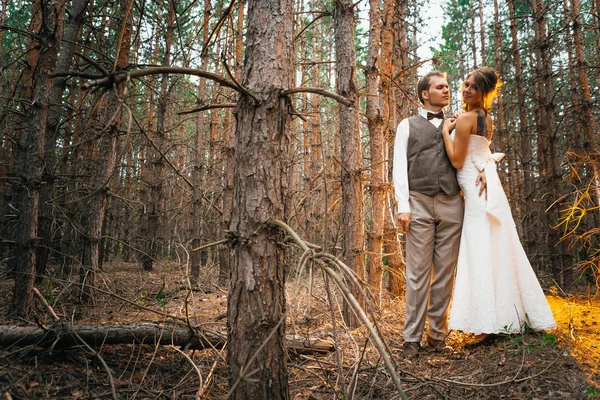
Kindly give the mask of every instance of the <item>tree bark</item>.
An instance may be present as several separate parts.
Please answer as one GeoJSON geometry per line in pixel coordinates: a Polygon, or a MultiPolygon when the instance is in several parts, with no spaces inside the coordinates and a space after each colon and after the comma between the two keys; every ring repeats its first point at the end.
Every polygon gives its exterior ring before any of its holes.
{"type": "MultiPolygon", "coordinates": [[[[73,325],[69,323],[59,322],[47,328],[43,328],[36,326],[0,326],[0,347],[17,346],[35,346],[52,349],[80,346],[83,341],[92,347],[99,348],[106,345],[129,344],[133,343],[149,345],[169,345],[182,347],[189,350],[220,349],[224,348],[227,342],[226,335],[179,325],[173,325],[143,324],[98,326],[90,325],[73,325]]],[[[334,343],[330,340],[311,337],[306,337],[287,335],[286,340],[286,350],[301,354],[329,353],[336,350],[334,343]]]]}
{"type": "Polygon", "coordinates": [[[473,60],[473,69],[476,69],[478,67],[477,56],[477,50],[475,30],[475,11],[474,0],[470,0],[469,4],[470,14],[470,28],[471,44],[471,48],[473,60]]]}
{"type": "MultiPolygon", "coordinates": [[[[233,210],[233,191],[235,168],[236,138],[236,129],[237,125],[235,117],[231,124],[227,129],[225,160],[225,172],[223,198],[223,210],[222,233],[224,234],[229,228],[233,210]]],[[[234,73],[237,81],[241,81],[242,73],[241,67],[243,60],[243,43],[244,9],[245,1],[239,0],[237,12],[237,25],[235,35],[235,64],[234,73]]],[[[225,285],[229,282],[231,257],[229,247],[220,251],[219,285],[225,285]]]]}
{"type": "MultiPolygon", "coordinates": [[[[358,88],[356,82],[356,56],[354,38],[354,3],[350,0],[335,1],[334,18],[335,52],[337,61],[336,78],[336,87],[337,93],[351,101],[354,106],[350,107],[339,103],[339,136],[341,144],[341,160],[342,168],[341,172],[342,194],[342,226],[343,232],[342,245],[343,257],[347,264],[356,274],[359,280],[365,280],[364,243],[364,223],[361,173],[362,169],[362,153],[360,140],[358,94],[358,88]]],[[[354,327],[359,323],[346,303],[344,310],[344,319],[349,326],[354,327]]],[[[353,288],[355,297],[360,300],[357,288],[353,288]]]]}
{"type": "Polygon", "coordinates": [[[290,142],[289,135],[289,98],[279,96],[293,85],[293,45],[294,35],[293,4],[291,0],[284,0],[274,3],[269,0],[257,0],[248,3],[248,16],[245,58],[242,83],[253,96],[241,95],[237,110],[237,141],[235,158],[234,203],[232,219],[230,224],[232,255],[230,289],[228,299],[228,361],[230,368],[231,399],[289,399],[289,391],[283,339],[285,328],[285,291],[284,250],[276,241],[277,230],[270,225],[269,220],[286,218],[285,201],[290,142]]]}
{"type": "MultiPolygon", "coordinates": [[[[120,132],[121,114],[121,97],[124,92],[125,83],[119,83],[117,87],[109,92],[103,116],[106,122],[110,122],[100,140],[98,157],[97,161],[99,169],[95,174],[90,202],[86,207],[86,223],[84,229],[84,238],[82,260],[82,267],[80,272],[82,289],[82,301],[88,303],[93,302],[95,282],[99,267],[99,247],[101,239],[102,227],[105,215],[110,181],[115,169],[117,154],[117,139],[120,132]]],[[[122,28],[118,45],[116,63],[114,67],[117,70],[125,69],[129,62],[132,31],[132,19],[130,13],[131,0],[119,0],[120,8],[120,24],[122,28]]]]}
{"type": "Polygon", "coordinates": [[[538,58],[538,64],[540,81],[538,87],[540,96],[539,100],[541,108],[538,123],[539,132],[538,139],[538,153],[543,161],[542,175],[548,184],[544,198],[549,227],[547,246],[548,262],[551,266],[554,277],[560,283],[564,277],[564,273],[570,271],[571,261],[564,242],[560,241],[561,237],[560,232],[555,228],[558,224],[561,206],[564,202],[554,203],[563,191],[561,186],[562,176],[559,153],[559,137],[556,124],[556,112],[554,102],[555,95],[552,66],[552,58],[546,23],[547,7],[543,0],[534,0],[534,27],[536,35],[536,54],[538,58]]]}
{"type": "MultiPolygon", "coordinates": [[[[146,221],[142,221],[141,225],[146,227],[143,237],[144,243],[144,250],[141,257],[142,269],[146,271],[152,271],[154,262],[159,254],[160,238],[163,216],[164,189],[163,180],[164,162],[162,150],[166,141],[166,131],[167,115],[170,99],[168,74],[162,74],[156,116],[156,130],[152,138],[156,149],[150,151],[149,180],[146,184],[150,186],[149,201],[145,205],[142,217],[146,221]]],[[[166,27],[162,66],[167,67],[171,66],[171,50],[175,25],[175,0],[168,0],[166,27]]],[[[159,14],[163,11],[158,9],[159,14]]]]}
{"type": "MultiPolygon", "coordinates": [[[[202,111],[197,113],[195,122],[194,161],[192,176],[193,182],[193,194],[191,215],[192,221],[192,249],[200,247],[204,238],[204,221],[201,217],[202,213],[202,193],[206,167],[204,135],[205,131],[205,115],[202,111]]],[[[207,251],[192,251],[190,258],[190,281],[195,285],[198,281],[201,267],[206,263],[207,251]]],[[[206,1],[203,16],[202,28],[203,48],[209,39],[209,24],[211,12],[211,3],[206,1]]],[[[201,105],[206,103],[206,79],[200,79],[198,83],[198,102],[201,105]]],[[[208,54],[205,52],[201,57],[201,69],[206,70],[208,63],[208,54]]]]}
{"type": "Polygon", "coordinates": [[[532,148],[531,140],[529,134],[529,125],[525,100],[523,69],[521,58],[521,51],[519,47],[517,19],[514,0],[508,0],[508,5],[510,20],[511,41],[515,73],[514,77],[517,95],[517,105],[519,121],[518,130],[518,134],[519,140],[518,144],[521,156],[520,160],[523,177],[523,196],[524,202],[522,216],[522,229],[523,237],[528,254],[532,254],[534,250],[536,243],[534,192],[532,148]]]}
{"type": "MultiPolygon", "coordinates": [[[[312,194],[309,200],[311,213],[310,218],[313,223],[312,229],[309,232],[309,237],[312,242],[324,246],[327,239],[325,232],[324,221],[326,217],[326,192],[324,186],[326,186],[327,174],[325,170],[325,161],[323,157],[323,147],[321,117],[321,96],[318,94],[311,94],[309,98],[310,106],[309,126],[310,134],[310,167],[311,185],[309,188],[312,194]],[[322,179],[317,179],[320,175],[322,179]]],[[[322,59],[321,22],[317,21],[315,25],[315,32],[310,41],[311,51],[314,62],[317,62],[313,67],[311,78],[311,86],[316,87],[322,87],[321,74],[322,70],[321,66],[318,62],[322,59]]]]}
{"type": "Polygon", "coordinates": [[[31,89],[31,101],[25,111],[25,129],[18,141],[18,167],[16,171],[20,175],[15,185],[16,203],[19,208],[15,254],[15,277],[13,295],[8,312],[10,318],[16,317],[27,318],[31,312],[36,263],[36,242],[38,235],[39,198],[43,177],[43,154],[48,118],[49,103],[53,83],[50,76],[54,71],[57,61],[59,44],[62,33],[62,19],[65,12],[58,3],[46,0],[40,0],[33,3],[30,31],[36,34],[36,39],[30,38],[28,45],[27,67],[29,68],[29,82],[25,82],[31,89]]]}
{"type": "Polygon", "coordinates": [[[369,229],[367,267],[368,283],[378,305],[381,297],[381,288],[383,271],[382,266],[382,253],[385,198],[386,192],[383,184],[384,174],[384,115],[385,111],[379,91],[380,87],[380,68],[381,30],[380,0],[370,0],[370,10],[369,14],[370,26],[368,49],[368,58],[366,72],[366,90],[368,95],[367,100],[366,110],[370,140],[369,142],[371,155],[370,166],[371,175],[369,190],[371,197],[371,219],[369,229]]]}
{"type": "MultiPolygon", "coordinates": [[[[486,46],[485,42],[486,38],[485,33],[485,28],[483,10],[484,9],[483,0],[479,0],[478,4],[479,16],[479,22],[480,30],[479,34],[481,47],[481,54],[482,66],[487,65],[486,60],[486,46]]],[[[499,67],[499,64],[496,64],[496,67],[499,67]]]]}
{"type": "MultiPolygon", "coordinates": [[[[62,97],[67,85],[67,79],[63,77],[53,78],[53,84],[49,102],[48,119],[45,138],[44,151],[43,185],[40,192],[39,236],[42,244],[36,250],[36,273],[40,276],[44,276],[51,248],[56,220],[53,214],[54,207],[51,202],[51,196],[54,186],[56,176],[56,144],[59,128],[63,115],[62,110],[67,108],[61,105],[62,97]]],[[[55,73],[65,73],[69,71],[86,13],[89,0],[74,0],[67,12],[69,17],[65,29],[64,36],[56,64],[55,73]]]]}
{"type": "MultiPolygon", "coordinates": [[[[592,157],[591,168],[593,172],[594,185],[593,185],[596,204],[600,205],[600,158],[598,158],[598,137],[597,126],[593,112],[592,99],[588,73],[588,64],[586,61],[584,51],[584,36],[581,26],[581,8],[579,0],[571,0],[571,17],[573,33],[573,38],[575,45],[576,67],[581,99],[581,107],[583,134],[585,142],[583,146],[587,153],[593,155],[592,157]]],[[[600,17],[596,16],[596,20],[600,21],[600,17]]],[[[600,52],[597,48],[596,52],[600,52]]]]}
{"type": "MultiPolygon", "coordinates": [[[[398,85],[404,85],[407,79],[407,74],[402,72],[408,65],[407,10],[408,4],[407,0],[395,1],[385,0],[383,6],[383,38],[381,47],[382,97],[388,108],[387,118],[386,144],[388,161],[387,176],[387,182],[393,182],[392,171],[392,161],[394,157],[394,142],[396,138],[396,127],[401,120],[409,115],[410,105],[405,93],[399,89],[396,85],[392,86],[392,76],[398,85]],[[392,40],[390,45],[390,35],[392,40]]],[[[389,274],[388,287],[389,292],[396,296],[401,296],[404,292],[404,261],[395,221],[397,205],[392,186],[387,192],[387,208],[384,214],[384,226],[383,243],[387,261],[387,269],[389,274]]]]}

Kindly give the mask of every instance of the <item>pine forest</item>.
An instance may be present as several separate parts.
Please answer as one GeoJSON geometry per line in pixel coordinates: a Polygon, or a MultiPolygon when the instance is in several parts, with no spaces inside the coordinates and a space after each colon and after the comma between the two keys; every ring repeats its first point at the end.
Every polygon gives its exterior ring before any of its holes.
{"type": "Polygon", "coordinates": [[[0,399],[137,399],[300,399],[595,398],[600,395],[600,41],[600,0],[6,0],[0,3],[0,399]],[[467,334],[450,333],[451,353],[425,353],[413,362],[402,357],[405,304],[405,239],[396,222],[397,207],[392,177],[396,130],[400,121],[420,111],[417,83],[423,74],[436,69],[447,74],[452,100],[446,115],[461,110],[461,84],[470,71],[483,66],[494,67],[503,83],[491,111],[494,127],[492,150],[506,155],[497,165],[522,245],[551,306],[558,329],[539,333],[524,324],[520,334],[504,334],[489,346],[471,345],[467,334]]]}

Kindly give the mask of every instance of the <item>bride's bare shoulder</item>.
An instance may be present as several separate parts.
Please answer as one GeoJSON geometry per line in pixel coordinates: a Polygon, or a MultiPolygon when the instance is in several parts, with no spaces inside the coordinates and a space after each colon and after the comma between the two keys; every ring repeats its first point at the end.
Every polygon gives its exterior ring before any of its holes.
{"type": "Polygon", "coordinates": [[[477,119],[477,113],[473,111],[469,111],[467,112],[462,113],[457,117],[457,121],[456,119],[457,124],[471,124],[476,123],[477,119]]]}

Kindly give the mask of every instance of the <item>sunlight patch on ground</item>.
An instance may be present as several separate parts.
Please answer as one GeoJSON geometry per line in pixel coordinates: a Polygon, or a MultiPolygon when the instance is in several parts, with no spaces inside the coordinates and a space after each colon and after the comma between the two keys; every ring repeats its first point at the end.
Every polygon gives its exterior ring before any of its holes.
{"type": "Polygon", "coordinates": [[[572,356],[576,358],[578,362],[589,377],[590,381],[596,386],[600,386],[600,301],[596,300],[581,300],[567,299],[556,296],[547,296],[548,301],[556,321],[559,332],[563,335],[564,340],[568,341],[572,356]]]}

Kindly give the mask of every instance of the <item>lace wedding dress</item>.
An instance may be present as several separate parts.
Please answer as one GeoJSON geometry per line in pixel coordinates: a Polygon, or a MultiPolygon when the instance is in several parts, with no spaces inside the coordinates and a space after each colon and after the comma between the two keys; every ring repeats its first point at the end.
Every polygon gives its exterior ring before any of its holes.
{"type": "Polygon", "coordinates": [[[555,321],[544,294],[519,240],[508,202],[498,177],[495,163],[498,159],[497,154],[491,154],[488,140],[483,136],[471,135],[465,164],[457,173],[458,181],[463,193],[465,204],[465,211],[455,285],[449,320],[449,328],[474,333],[519,333],[525,323],[535,330],[555,329],[555,321]],[[479,187],[475,183],[480,170],[485,170],[487,181],[487,201],[484,194],[479,198],[479,187]]]}

